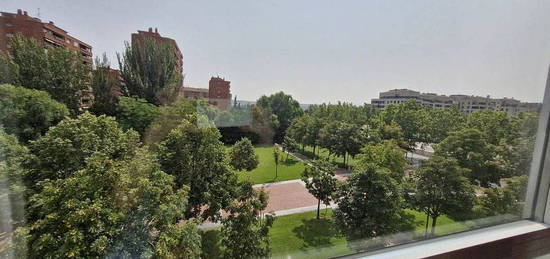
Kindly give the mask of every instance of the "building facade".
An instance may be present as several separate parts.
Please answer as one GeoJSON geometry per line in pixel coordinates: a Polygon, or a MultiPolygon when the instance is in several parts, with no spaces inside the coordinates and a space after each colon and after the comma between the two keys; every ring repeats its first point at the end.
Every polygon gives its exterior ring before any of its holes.
{"type": "Polygon", "coordinates": [[[468,114],[480,110],[486,110],[501,111],[506,113],[509,115],[515,115],[521,112],[530,111],[538,111],[541,107],[541,103],[525,103],[512,98],[499,98],[501,99],[486,97],[462,95],[439,95],[432,93],[420,93],[420,92],[407,89],[394,89],[389,91],[380,93],[378,98],[371,100],[371,104],[376,107],[382,109],[390,105],[403,103],[409,100],[415,100],[417,103],[437,109],[445,109],[455,107],[461,112],[468,114]]]}
{"type": "Polygon", "coordinates": [[[182,96],[186,98],[195,99],[203,99],[207,101],[212,105],[215,106],[221,110],[230,110],[231,106],[231,102],[230,81],[226,81],[224,78],[216,77],[211,77],[208,88],[183,87],[182,96]]]}
{"type": "Polygon", "coordinates": [[[84,63],[92,66],[92,46],[68,34],[68,32],[58,27],[51,21],[47,23],[42,22],[40,19],[29,16],[27,12],[20,9],[15,13],[0,12],[0,51],[4,51],[8,50],[11,38],[19,34],[27,38],[31,38],[42,44],[49,45],[49,46],[66,48],[77,52],[82,58],[84,63]]]}

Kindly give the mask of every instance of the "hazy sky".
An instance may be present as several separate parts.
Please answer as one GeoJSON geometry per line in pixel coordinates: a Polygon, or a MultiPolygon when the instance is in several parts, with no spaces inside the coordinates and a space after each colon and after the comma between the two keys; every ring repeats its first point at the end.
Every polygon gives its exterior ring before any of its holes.
{"type": "Polygon", "coordinates": [[[541,101],[550,61],[550,0],[523,0],[519,1],[491,0],[435,0],[431,1],[409,0],[352,1],[320,0],[303,1],[241,0],[212,1],[208,0],[140,1],[120,0],[102,1],[0,0],[0,11],[15,12],[19,7],[35,17],[39,8],[42,21],[51,20],[74,36],[92,45],[94,56],[106,52],[116,67],[116,52],[121,52],[133,31],[157,27],[162,35],[175,39],[184,55],[185,85],[197,87],[207,87],[210,76],[220,75],[231,81],[232,93],[245,100],[254,100],[262,95],[281,90],[291,94],[302,103],[334,102],[338,100],[362,103],[378,96],[378,92],[396,88],[406,88],[442,94],[466,94],[514,97],[524,101],[541,101]]]}

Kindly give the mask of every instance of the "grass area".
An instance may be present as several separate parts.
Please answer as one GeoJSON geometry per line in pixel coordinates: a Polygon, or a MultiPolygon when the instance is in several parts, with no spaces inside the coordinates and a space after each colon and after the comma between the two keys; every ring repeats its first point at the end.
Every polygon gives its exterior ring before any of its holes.
{"type": "MultiPolygon", "coordinates": [[[[309,146],[306,146],[302,152],[301,148],[298,152],[306,156],[311,159],[325,158],[329,158],[329,153],[327,149],[318,147],[317,147],[314,155],[313,151],[313,147],[309,146]]],[[[333,162],[336,165],[340,168],[344,168],[343,159],[343,157],[331,156],[330,158],[333,162]]],[[[349,160],[346,165],[352,167],[354,166],[356,162],[354,158],[350,156],[349,157],[348,156],[349,160]]]]}
{"type": "Polygon", "coordinates": [[[273,145],[267,146],[258,146],[254,148],[259,157],[259,163],[258,167],[250,172],[239,172],[239,180],[243,181],[248,180],[254,184],[274,182],[297,179],[299,179],[304,169],[304,164],[300,161],[289,155],[287,160],[287,154],[281,153],[280,162],[278,168],[277,178],[276,176],[275,167],[275,162],[273,156],[273,145]]]}
{"type": "MultiPolygon", "coordinates": [[[[273,258],[326,258],[355,253],[348,245],[347,240],[340,234],[333,224],[333,218],[332,209],[321,210],[321,219],[315,219],[316,211],[277,217],[269,233],[273,258]]],[[[412,231],[412,234],[421,238],[424,234],[424,230],[426,217],[424,213],[406,209],[403,213],[402,225],[398,227],[403,231],[412,231]]],[[[203,234],[203,249],[206,258],[215,258],[219,255],[218,240],[219,230],[209,230],[203,234]]],[[[440,216],[437,221],[436,234],[441,235],[467,230],[468,227],[445,216],[440,216]]]]}

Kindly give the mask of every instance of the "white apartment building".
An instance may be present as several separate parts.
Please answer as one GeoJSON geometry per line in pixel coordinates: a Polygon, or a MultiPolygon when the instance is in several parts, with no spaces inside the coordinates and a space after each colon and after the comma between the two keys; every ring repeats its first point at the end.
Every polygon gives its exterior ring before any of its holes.
{"type": "Polygon", "coordinates": [[[419,103],[436,109],[445,109],[454,106],[460,111],[464,113],[470,113],[475,111],[488,109],[496,111],[501,111],[505,112],[509,115],[515,115],[521,112],[528,111],[537,111],[541,108],[541,103],[524,103],[512,98],[506,98],[498,99],[487,97],[460,95],[439,95],[432,93],[420,93],[420,92],[407,89],[396,89],[385,92],[381,92],[378,99],[371,99],[371,104],[376,107],[382,109],[393,104],[399,104],[410,100],[414,100],[419,103]]]}

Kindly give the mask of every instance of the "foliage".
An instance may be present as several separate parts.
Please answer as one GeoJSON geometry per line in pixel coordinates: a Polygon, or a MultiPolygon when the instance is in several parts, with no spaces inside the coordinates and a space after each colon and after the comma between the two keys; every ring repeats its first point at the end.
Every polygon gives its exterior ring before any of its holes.
{"type": "Polygon", "coordinates": [[[376,119],[384,124],[389,124],[396,123],[401,129],[403,131],[404,137],[410,149],[414,146],[416,142],[424,142],[426,133],[421,130],[425,128],[422,123],[426,121],[424,114],[428,108],[424,107],[414,100],[410,100],[398,105],[390,105],[378,114],[376,119]]]}
{"type": "Polygon", "coordinates": [[[321,147],[328,149],[331,154],[333,154],[344,157],[344,164],[346,164],[346,155],[350,155],[353,157],[359,153],[361,148],[366,141],[366,137],[363,130],[359,126],[349,123],[336,121],[327,124],[320,130],[319,137],[319,143],[321,147]]]}
{"type": "MultiPolygon", "coordinates": [[[[197,106],[207,105],[203,100],[194,100],[182,99],[168,106],[158,107],[156,116],[149,126],[145,133],[144,142],[149,145],[153,146],[164,140],[172,130],[176,128],[184,120],[195,120],[197,113],[197,106]]],[[[214,127],[211,125],[207,124],[206,127],[214,127]]]]}
{"type": "MultiPolygon", "coordinates": [[[[437,156],[433,156],[428,160],[424,161],[414,175],[414,192],[413,203],[418,210],[422,211],[432,218],[432,225],[431,234],[434,235],[437,218],[444,214],[450,215],[463,213],[471,210],[474,204],[475,195],[473,187],[469,184],[468,180],[464,175],[468,169],[461,168],[456,160],[452,158],[445,158],[437,156]]],[[[428,222],[426,222],[426,233],[427,231],[428,222]]]]}
{"type": "Polygon", "coordinates": [[[155,105],[165,105],[174,102],[179,92],[182,85],[182,78],[181,71],[179,71],[177,58],[174,54],[174,46],[168,43],[154,39],[149,38],[145,38],[138,41],[133,41],[131,45],[127,43],[123,54],[117,54],[121,75],[125,83],[126,88],[124,92],[125,95],[144,99],[148,102],[155,105]]]}
{"type": "Polygon", "coordinates": [[[259,158],[257,154],[255,154],[254,149],[250,140],[246,138],[243,138],[233,145],[228,154],[229,158],[230,164],[235,170],[240,171],[244,170],[246,171],[250,171],[256,168],[259,162],[259,158]]]}
{"type": "Polygon", "coordinates": [[[497,183],[501,178],[505,177],[503,163],[499,161],[496,155],[495,147],[487,143],[483,135],[479,130],[473,129],[464,129],[460,131],[453,132],[439,144],[436,147],[436,154],[445,157],[455,158],[458,162],[459,166],[470,170],[467,176],[473,183],[477,183],[483,186],[487,186],[491,183],[497,183]]]}
{"type": "Polygon", "coordinates": [[[264,191],[255,191],[249,183],[243,183],[240,187],[239,196],[228,208],[230,214],[226,218],[222,220],[221,239],[221,243],[223,254],[223,258],[259,258],[268,257],[270,253],[269,239],[268,235],[269,229],[273,224],[274,218],[269,215],[261,216],[260,213],[267,207],[268,197],[264,191]]]}
{"type": "Polygon", "coordinates": [[[63,48],[56,48],[43,45],[33,39],[27,38],[17,35],[10,43],[10,51],[8,57],[3,57],[1,61],[8,62],[2,69],[14,69],[9,73],[13,81],[4,81],[15,85],[20,85],[26,88],[40,90],[47,92],[56,100],[66,105],[73,114],[79,113],[80,105],[80,100],[88,86],[89,82],[89,74],[90,68],[82,62],[82,58],[76,53],[70,50],[63,48]]]}
{"type": "Polygon", "coordinates": [[[40,182],[47,179],[51,181],[70,177],[76,172],[85,168],[88,159],[92,156],[100,154],[108,158],[117,160],[130,158],[136,155],[137,148],[139,147],[139,138],[137,133],[133,131],[124,132],[112,117],[108,117],[104,115],[97,117],[86,112],[75,119],[66,118],[57,125],[53,127],[44,135],[29,145],[30,156],[26,158],[24,165],[28,170],[25,179],[28,186],[34,190],[40,189],[40,182]]]}
{"type": "Polygon", "coordinates": [[[521,215],[524,200],[525,202],[525,197],[527,185],[527,176],[525,175],[502,179],[507,183],[504,186],[500,187],[495,186],[487,188],[484,191],[485,195],[480,197],[479,205],[483,216],[490,216],[508,214],[521,215]]]}
{"type": "Polygon", "coordinates": [[[278,143],[282,142],[287,129],[290,125],[291,121],[296,117],[300,116],[303,112],[298,102],[299,101],[294,100],[291,95],[288,95],[283,92],[279,92],[268,96],[262,96],[257,100],[256,105],[271,112],[272,114],[276,115],[279,124],[275,131],[274,141],[278,143]]]}
{"type": "Polygon", "coordinates": [[[305,186],[308,190],[314,197],[318,199],[317,214],[317,219],[321,218],[320,217],[320,203],[323,202],[326,206],[330,205],[330,202],[333,196],[336,191],[338,184],[337,180],[334,177],[334,168],[330,162],[325,160],[316,161],[313,166],[307,166],[302,174],[301,179],[305,184],[305,186]]]}
{"type": "Polygon", "coordinates": [[[457,108],[454,106],[447,109],[428,109],[421,113],[423,115],[422,120],[421,126],[421,130],[424,134],[424,141],[428,143],[439,143],[448,136],[450,132],[452,132],[462,129],[466,116],[459,112],[457,108]]]}
{"type": "Polygon", "coordinates": [[[106,114],[104,115],[114,116],[118,113],[116,112],[118,100],[118,96],[116,93],[120,91],[120,82],[118,74],[115,70],[110,69],[110,64],[105,53],[102,60],[96,57],[95,64],[95,68],[92,72],[91,79],[91,87],[94,98],[92,106],[90,108],[91,112],[97,115],[106,114]]]}
{"type": "Polygon", "coordinates": [[[395,142],[391,140],[386,140],[378,144],[368,144],[362,149],[357,159],[357,168],[366,168],[372,166],[388,169],[394,179],[400,182],[404,176],[404,172],[408,164],[404,157],[405,151],[395,144],[395,142]]]}
{"type": "Polygon", "coordinates": [[[402,206],[402,199],[400,195],[399,184],[390,174],[387,170],[373,167],[369,167],[354,172],[349,178],[346,183],[342,185],[337,194],[337,200],[338,208],[334,211],[335,221],[341,231],[350,239],[369,238],[392,233],[398,230],[398,226],[400,221],[400,213],[402,206]]]}
{"type": "Polygon", "coordinates": [[[182,224],[173,224],[168,226],[164,231],[160,233],[155,248],[155,252],[152,258],[202,258],[202,253],[201,248],[202,244],[200,235],[197,226],[194,222],[189,221],[182,224]]]}
{"type": "Polygon", "coordinates": [[[237,177],[231,170],[226,158],[223,144],[219,141],[220,135],[216,127],[198,127],[195,121],[182,120],[177,128],[173,129],[159,145],[158,155],[163,171],[175,177],[176,188],[181,188],[189,185],[189,205],[185,213],[188,218],[200,216],[204,219],[216,220],[220,218],[220,210],[226,208],[235,196],[237,177]]]}
{"type": "Polygon", "coordinates": [[[502,142],[509,143],[514,139],[518,137],[519,131],[513,118],[509,116],[504,112],[487,110],[480,111],[477,111],[468,115],[465,124],[465,128],[471,128],[479,130],[483,135],[487,142],[494,145],[498,145],[502,142]]]}
{"type": "Polygon", "coordinates": [[[361,106],[357,106],[351,103],[339,102],[335,104],[329,104],[311,105],[305,113],[309,115],[322,121],[340,121],[353,124],[360,126],[367,125],[371,119],[376,113],[376,109],[370,104],[365,104],[361,106]]]}
{"type": "Polygon", "coordinates": [[[33,219],[29,222],[28,252],[30,257],[120,257],[135,258],[163,251],[157,248],[158,236],[155,232],[164,233],[160,236],[177,235],[165,231],[175,227],[176,220],[180,218],[185,206],[185,190],[173,191],[173,182],[172,177],[162,172],[153,158],[141,149],[136,156],[126,160],[112,159],[102,153],[95,153],[87,159],[83,168],[66,177],[42,182],[43,187],[41,191],[31,196],[29,202],[29,214],[33,215],[33,219]]]}
{"type": "Polygon", "coordinates": [[[3,207],[0,213],[0,231],[10,233],[13,228],[20,226],[24,220],[25,199],[24,201],[25,188],[22,182],[22,178],[25,172],[21,165],[21,159],[27,155],[27,149],[19,143],[15,136],[7,134],[1,127],[0,130],[0,203],[3,207]]]}
{"type": "Polygon", "coordinates": [[[157,117],[159,113],[159,108],[147,102],[143,99],[138,99],[130,97],[120,97],[119,102],[117,106],[116,115],[117,120],[123,129],[132,129],[138,132],[143,139],[146,131],[152,123],[157,117]]]}
{"type": "Polygon", "coordinates": [[[16,135],[20,141],[24,143],[37,138],[46,132],[50,127],[55,125],[65,117],[69,115],[68,109],[62,104],[52,99],[48,93],[36,90],[28,89],[21,87],[4,84],[0,86],[0,122],[5,129],[6,133],[16,135]]]}

